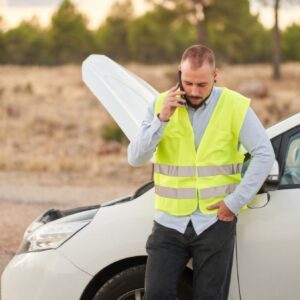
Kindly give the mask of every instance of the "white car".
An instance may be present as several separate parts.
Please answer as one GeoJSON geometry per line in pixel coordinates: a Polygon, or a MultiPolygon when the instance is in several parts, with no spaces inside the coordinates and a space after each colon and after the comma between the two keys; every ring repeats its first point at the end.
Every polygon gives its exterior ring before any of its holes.
{"type": "MultiPolygon", "coordinates": [[[[154,202],[153,182],[148,182],[133,194],[107,203],[101,206],[85,207],[61,211],[53,209],[46,212],[32,223],[25,232],[21,246],[2,274],[1,285],[2,300],[118,300],[142,299],[144,290],[144,275],[147,256],[144,246],[153,226],[154,202]]],[[[237,236],[229,299],[258,300],[272,300],[299,299],[300,273],[300,196],[300,112],[268,129],[267,133],[272,142],[276,155],[276,163],[260,192],[249,205],[249,209],[242,212],[238,215],[237,236]]],[[[148,103],[159,93],[138,77],[105,56],[92,55],[83,63],[83,78],[88,86],[114,118],[127,136],[131,140],[135,134],[145,114],[148,103]]],[[[191,261],[189,261],[179,283],[178,299],[183,300],[191,300],[193,272],[191,261]]]]}

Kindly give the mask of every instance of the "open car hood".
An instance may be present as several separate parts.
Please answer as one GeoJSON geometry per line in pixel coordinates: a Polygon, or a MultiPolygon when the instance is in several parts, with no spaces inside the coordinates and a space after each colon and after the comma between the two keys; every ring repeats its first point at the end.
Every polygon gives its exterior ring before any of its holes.
{"type": "Polygon", "coordinates": [[[130,141],[131,141],[136,134],[145,116],[148,105],[157,97],[158,93],[156,90],[143,80],[136,75],[104,55],[91,55],[83,62],[82,69],[82,73],[83,81],[102,104],[119,126],[130,141]]]}

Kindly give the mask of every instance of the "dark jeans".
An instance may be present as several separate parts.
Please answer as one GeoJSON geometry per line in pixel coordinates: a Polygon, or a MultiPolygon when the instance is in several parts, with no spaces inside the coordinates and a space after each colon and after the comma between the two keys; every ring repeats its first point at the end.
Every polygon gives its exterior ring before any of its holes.
{"type": "Polygon", "coordinates": [[[228,296],[230,281],[233,258],[233,254],[236,231],[236,225],[237,219],[235,218],[232,222],[227,222],[219,220],[198,236],[194,231],[191,220],[184,234],[161,225],[154,221],[152,232],[148,238],[146,248],[148,255],[145,279],[145,300],[175,300],[177,296],[177,290],[178,282],[184,270],[187,263],[192,256],[193,260],[193,300],[226,300],[228,296]]]}

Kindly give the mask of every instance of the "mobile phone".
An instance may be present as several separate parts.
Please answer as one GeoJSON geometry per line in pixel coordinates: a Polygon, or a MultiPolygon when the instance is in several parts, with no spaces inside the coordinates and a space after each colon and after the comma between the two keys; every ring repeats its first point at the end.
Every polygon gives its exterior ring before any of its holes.
{"type": "MultiPolygon", "coordinates": [[[[179,87],[181,91],[185,92],[185,91],[182,84],[181,76],[181,72],[179,69],[178,73],[178,77],[179,87]]],[[[182,98],[186,100],[187,100],[185,93],[184,95],[181,95],[182,98]]]]}

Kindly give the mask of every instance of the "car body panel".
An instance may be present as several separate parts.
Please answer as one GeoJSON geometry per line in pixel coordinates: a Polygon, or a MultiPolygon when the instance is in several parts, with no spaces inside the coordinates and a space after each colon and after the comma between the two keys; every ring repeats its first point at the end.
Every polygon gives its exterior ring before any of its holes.
{"type": "Polygon", "coordinates": [[[57,250],[46,250],[48,251],[35,252],[16,255],[10,262],[3,272],[1,282],[1,299],[4,300],[54,300],[78,299],[83,290],[93,277],[76,267],[57,250]]]}
{"type": "Polygon", "coordinates": [[[153,188],[140,197],[127,202],[100,208],[92,222],[61,247],[60,251],[82,270],[84,270],[90,274],[94,275],[107,266],[122,259],[135,256],[146,256],[145,246],[147,238],[151,231],[153,223],[154,206],[153,199],[153,188]]]}
{"type": "Polygon", "coordinates": [[[299,200],[300,189],[288,189],[270,192],[270,199],[267,205],[260,208],[250,209],[240,214],[237,229],[238,265],[242,300],[265,299],[280,300],[285,299],[297,299],[300,280],[300,262],[299,258],[300,250],[300,245],[299,230],[300,226],[299,209],[300,205],[299,200]]]}
{"type": "Polygon", "coordinates": [[[271,139],[299,125],[300,123],[300,113],[295,114],[275,124],[266,130],[267,133],[270,139],[271,139]]]}

